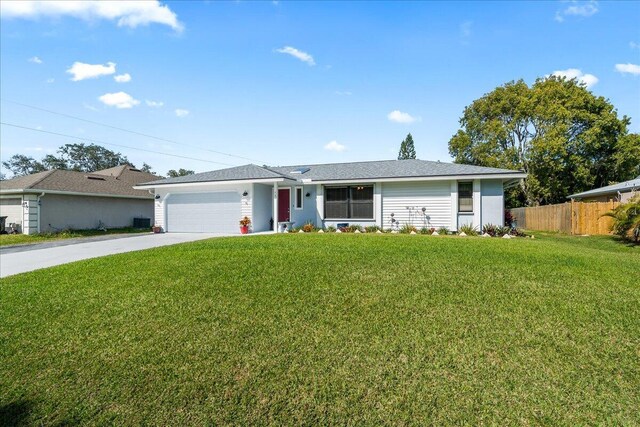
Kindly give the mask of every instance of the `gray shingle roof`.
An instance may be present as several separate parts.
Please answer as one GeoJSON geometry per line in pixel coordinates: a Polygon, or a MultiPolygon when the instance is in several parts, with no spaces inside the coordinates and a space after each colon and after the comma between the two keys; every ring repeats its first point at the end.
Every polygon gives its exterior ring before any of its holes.
{"type": "Polygon", "coordinates": [[[212,182],[221,181],[246,180],[266,179],[275,178],[283,178],[284,176],[266,168],[252,164],[223,169],[172,178],[144,183],[144,185],[169,184],[178,183],[212,182]]]}
{"type": "Polygon", "coordinates": [[[93,194],[102,194],[114,196],[129,196],[137,198],[154,198],[145,190],[135,190],[133,186],[157,177],[152,174],[135,169],[128,165],[91,173],[63,170],[52,170],[15,178],[8,180],[0,181],[0,188],[2,192],[37,190],[43,190],[93,194]]]}
{"type": "Polygon", "coordinates": [[[258,166],[253,164],[191,175],[142,184],[144,185],[202,182],[280,178],[295,180],[325,181],[371,179],[450,176],[469,175],[507,174],[522,173],[519,171],[460,164],[412,159],[410,160],[395,160],[343,163],[307,165],[279,166],[275,167],[258,166]],[[293,171],[301,168],[310,169],[302,174],[294,174],[293,171]]]}
{"type": "Polygon", "coordinates": [[[599,188],[579,193],[574,194],[567,197],[568,198],[572,198],[579,199],[592,196],[596,196],[610,194],[614,194],[635,191],[640,191],[640,176],[635,178],[635,179],[599,188]]]}
{"type": "Polygon", "coordinates": [[[327,164],[272,167],[271,169],[279,173],[288,174],[292,171],[303,166],[310,167],[309,171],[299,176],[303,179],[309,179],[313,181],[321,181],[367,179],[388,178],[423,177],[449,176],[460,175],[505,174],[519,173],[519,171],[460,164],[412,159],[407,160],[394,160],[327,164]]]}

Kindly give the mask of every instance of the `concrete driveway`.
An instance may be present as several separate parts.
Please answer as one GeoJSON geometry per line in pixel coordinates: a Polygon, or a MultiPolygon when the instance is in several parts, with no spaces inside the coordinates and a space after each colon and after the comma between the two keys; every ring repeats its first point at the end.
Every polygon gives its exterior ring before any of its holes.
{"type": "Polygon", "coordinates": [[[104,239],[97,241],[77,241],[70,244],[66,241],[50,242],[34,245],[0,249],[0,278],[44,268],[86,259],[140,250],[169,245],[225,236],[224,234],[198,233],[168,233],[164,234],[155,234],[116,236],[110,239],[104,239]]]}

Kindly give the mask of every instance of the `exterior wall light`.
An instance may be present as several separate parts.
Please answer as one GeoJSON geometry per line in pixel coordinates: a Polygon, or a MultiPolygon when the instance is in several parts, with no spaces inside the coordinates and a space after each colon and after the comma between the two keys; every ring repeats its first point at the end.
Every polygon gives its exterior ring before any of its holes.
{"type": "Polygon", "coordinates": [[[307,192],[305,195],[305,197],[309,198],[311,196],[310,192],[307,192]]]}
{"type": "Polygon", "coordinates": [[[242,194],[243,198],[244,197],[248,196],[248,192],[246,191],[245,190],[242,194]]]}

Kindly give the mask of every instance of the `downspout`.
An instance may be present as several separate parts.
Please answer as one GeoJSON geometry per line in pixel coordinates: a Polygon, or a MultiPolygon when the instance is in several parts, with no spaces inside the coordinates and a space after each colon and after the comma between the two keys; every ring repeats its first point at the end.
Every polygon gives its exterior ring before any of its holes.
{"type": "Polygon", "coordinates": [[[37,197],[37,232],[40,233],[41,231],[41,198],[47,193],[43,192],[37,197]]]}

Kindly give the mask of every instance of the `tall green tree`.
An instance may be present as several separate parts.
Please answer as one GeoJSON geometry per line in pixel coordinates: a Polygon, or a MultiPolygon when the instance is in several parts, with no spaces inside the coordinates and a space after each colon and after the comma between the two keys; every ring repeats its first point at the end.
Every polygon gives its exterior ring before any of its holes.
{"type": "Polygon", "coordinates": [[[398,160],[412,159],[416,159],[416,153],[413,138],[410,132],[405,139],[401,143],[401,144],[398,156],[398,160]]]}
{"type": "Polygon", "coordinates": [[[575,80],[553,77],[538,80],[530,87],[524,81],[510,82],[497,88],[466,107],[460,120],[461,128],[449,141],[449,153],[460,163],[523,170],[529,177],[510,193],[508,199],[509,206],[535,205],[565,202],[568,195],[632,178],[640,173],[640,139],[638,135],[628,133],[629,117],[623,116],[620,120],[613,105],[605,98],[596,96],[575,80]]]}
{"type": "Polygon", "coordinates": [[[29,156],[18,154],[11,156],[7,161],[3,161],[2,164],[7,170],[11,171],[14,176],[19,176],[31,174],[47,170],[47,168],[40,162],[29,156]]]}
{"type": "Polygon", "coordinates": [[[181,168],[178,170],[170,170],[167,172],[167,176],[171,178],[175,177],[191,175],[195,173],[196,172],[192,170],[188,170],[181,168]]]}
{"type": "Polygon", "coordinates": [[[91,172],[130,163],[127,157],[118,152],[114,152],[96,144],[88,144],[80,143],[78,144],[67,144],[59,148],[58,152],[62,160],[67,163],[67,168],[76,171],[91,172]]]}
{"type": "MultiPolygon", "coordinates": [[[[92,172],[117,166],[130,163],[126,156],[120,153],[109,150],[101,146],[93,144],[67,144],[60,147],[57,151],[58,155],[48,154],[40,162],[32,157],[20,154],[13,155],[10,159],[1,163],[7,169],[12,172],[13,176],[20,176],[53,169],[81,171],[84,172],[92,172]]],[[[142,169],[150,171],[152,167],[145,163],[142,169]]]]}

